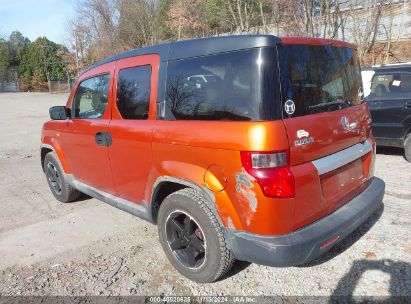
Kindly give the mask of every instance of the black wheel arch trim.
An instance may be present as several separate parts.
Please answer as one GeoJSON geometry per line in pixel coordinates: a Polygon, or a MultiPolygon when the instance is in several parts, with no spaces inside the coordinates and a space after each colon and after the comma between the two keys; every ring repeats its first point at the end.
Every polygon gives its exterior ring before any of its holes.
{"type": "Polygon", "coordinates": [[[157,203],[156,198],[159,190],[160,190],[163,183],[171,183],[180,185],[184,187],[191,188],[198,191],[202,195],[204,199],[207,203],[216,217],[220,224],[224,227],[224,225],[218,212],[216,205],[216,201],[213,192],[191,181],[183,179],[170,176],[161,176],[156,179],[153,185],[151,192],[150,202],[152,218],[156,223],[156,217],[155,215],[159,206],[157,203]]]}
{"type": "Polygon", "coordinates": [[[64,169],[58,156],[53,146],[52,146],[48,144],[41,144],[40,149],[40,156],[41,166],[44,173],[44,160],[46,155],[51,152],[56,156],[56,160],[58,161],[58,165],[59,165],[61,170],[65,175],[64,169]],[[45,151],[49,150],[49,152],[43,154],[44,149],[45,151]]]}

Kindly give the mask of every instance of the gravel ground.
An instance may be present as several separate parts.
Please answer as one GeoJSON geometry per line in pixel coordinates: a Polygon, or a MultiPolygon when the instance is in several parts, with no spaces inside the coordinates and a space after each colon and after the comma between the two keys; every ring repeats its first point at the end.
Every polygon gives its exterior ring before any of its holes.
{"type": "Polygon", "coordinates": [[[180,276],[168,262],[159,244],[156,227],[94,199],[84,198],[79,202],[64,204],[57,202],[51,195],[40,167],[39,152],[40,130],[43,121],[47,119],[48,107],[65,103],[67,96],[35,93],[16,94],[0,94],[0,290],[0,295],[157,295],[232,295],[329,296],[333,295],[358,296],[411,296],[411,241],[409,236],[411,207],[411,164],[405,161],[400,151],[392,149],[378,150],[375,174],[386,182],[386,193],[383,206],[362,226],[320,259],[303,266],[287,268],[272,268],[239,261],[225,279],[211,284],[196,284],[180,276]]]}

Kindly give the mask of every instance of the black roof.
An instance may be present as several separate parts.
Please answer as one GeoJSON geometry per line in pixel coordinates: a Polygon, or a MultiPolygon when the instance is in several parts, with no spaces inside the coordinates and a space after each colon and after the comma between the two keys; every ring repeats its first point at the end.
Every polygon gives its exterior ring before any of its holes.
{"type": "Polygon", "coordinates": [[[160,55],[162,61],[174,60],[193,57],[209,55],[219,53],[251,48],[272,46],[280,43],[282,41],[278,37],[270,35],[235,35],[233,36],[226,36],[212,37],[180,41],[170,42],[142,48],[135,49],[130,51],[118,54],[98,62],[86,69],[83,73],[84,73],[100,65],[121,59],[139,55],[158,54],[160,55]]]}
{"type": "Polygon", "coordinates": [[[393,72],[401,70],[407,71],[411,71],[411,63],[403,63],[405,64],[398,63],[400,64],[396,64],[384,65],[378,66],[366,67],[361,70],[366,71],[376,71],[393,72]]]}

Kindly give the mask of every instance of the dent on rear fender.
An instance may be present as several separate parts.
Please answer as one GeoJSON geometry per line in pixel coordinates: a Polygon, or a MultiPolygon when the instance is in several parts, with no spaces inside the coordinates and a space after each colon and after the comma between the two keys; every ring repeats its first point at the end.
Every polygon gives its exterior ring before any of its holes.
{"type": "Polygon", "coordinates": [[[250,175],[242,168],[241,172],[235,174],[236,181],[236,185],[235,187],[236,191],[240,194],[246,199],[249,204],[250,208],[253,212],[256,212],[258,202],[256,193],[253,191],[255,179],[250,175]]]}

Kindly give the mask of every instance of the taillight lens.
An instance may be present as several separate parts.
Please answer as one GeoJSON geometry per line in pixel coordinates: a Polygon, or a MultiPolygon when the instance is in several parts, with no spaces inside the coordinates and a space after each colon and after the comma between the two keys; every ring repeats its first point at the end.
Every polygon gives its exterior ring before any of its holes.
{"type": "Polygon", "coordinates": [[[294,177],[288,165],[288,152],[284,151],[280,152],[241,152],[241,160],[244,168],[257,182],[260,186],[265,196],[279,198],[290,198],[294,197],[295,193],[294,177]]]}

